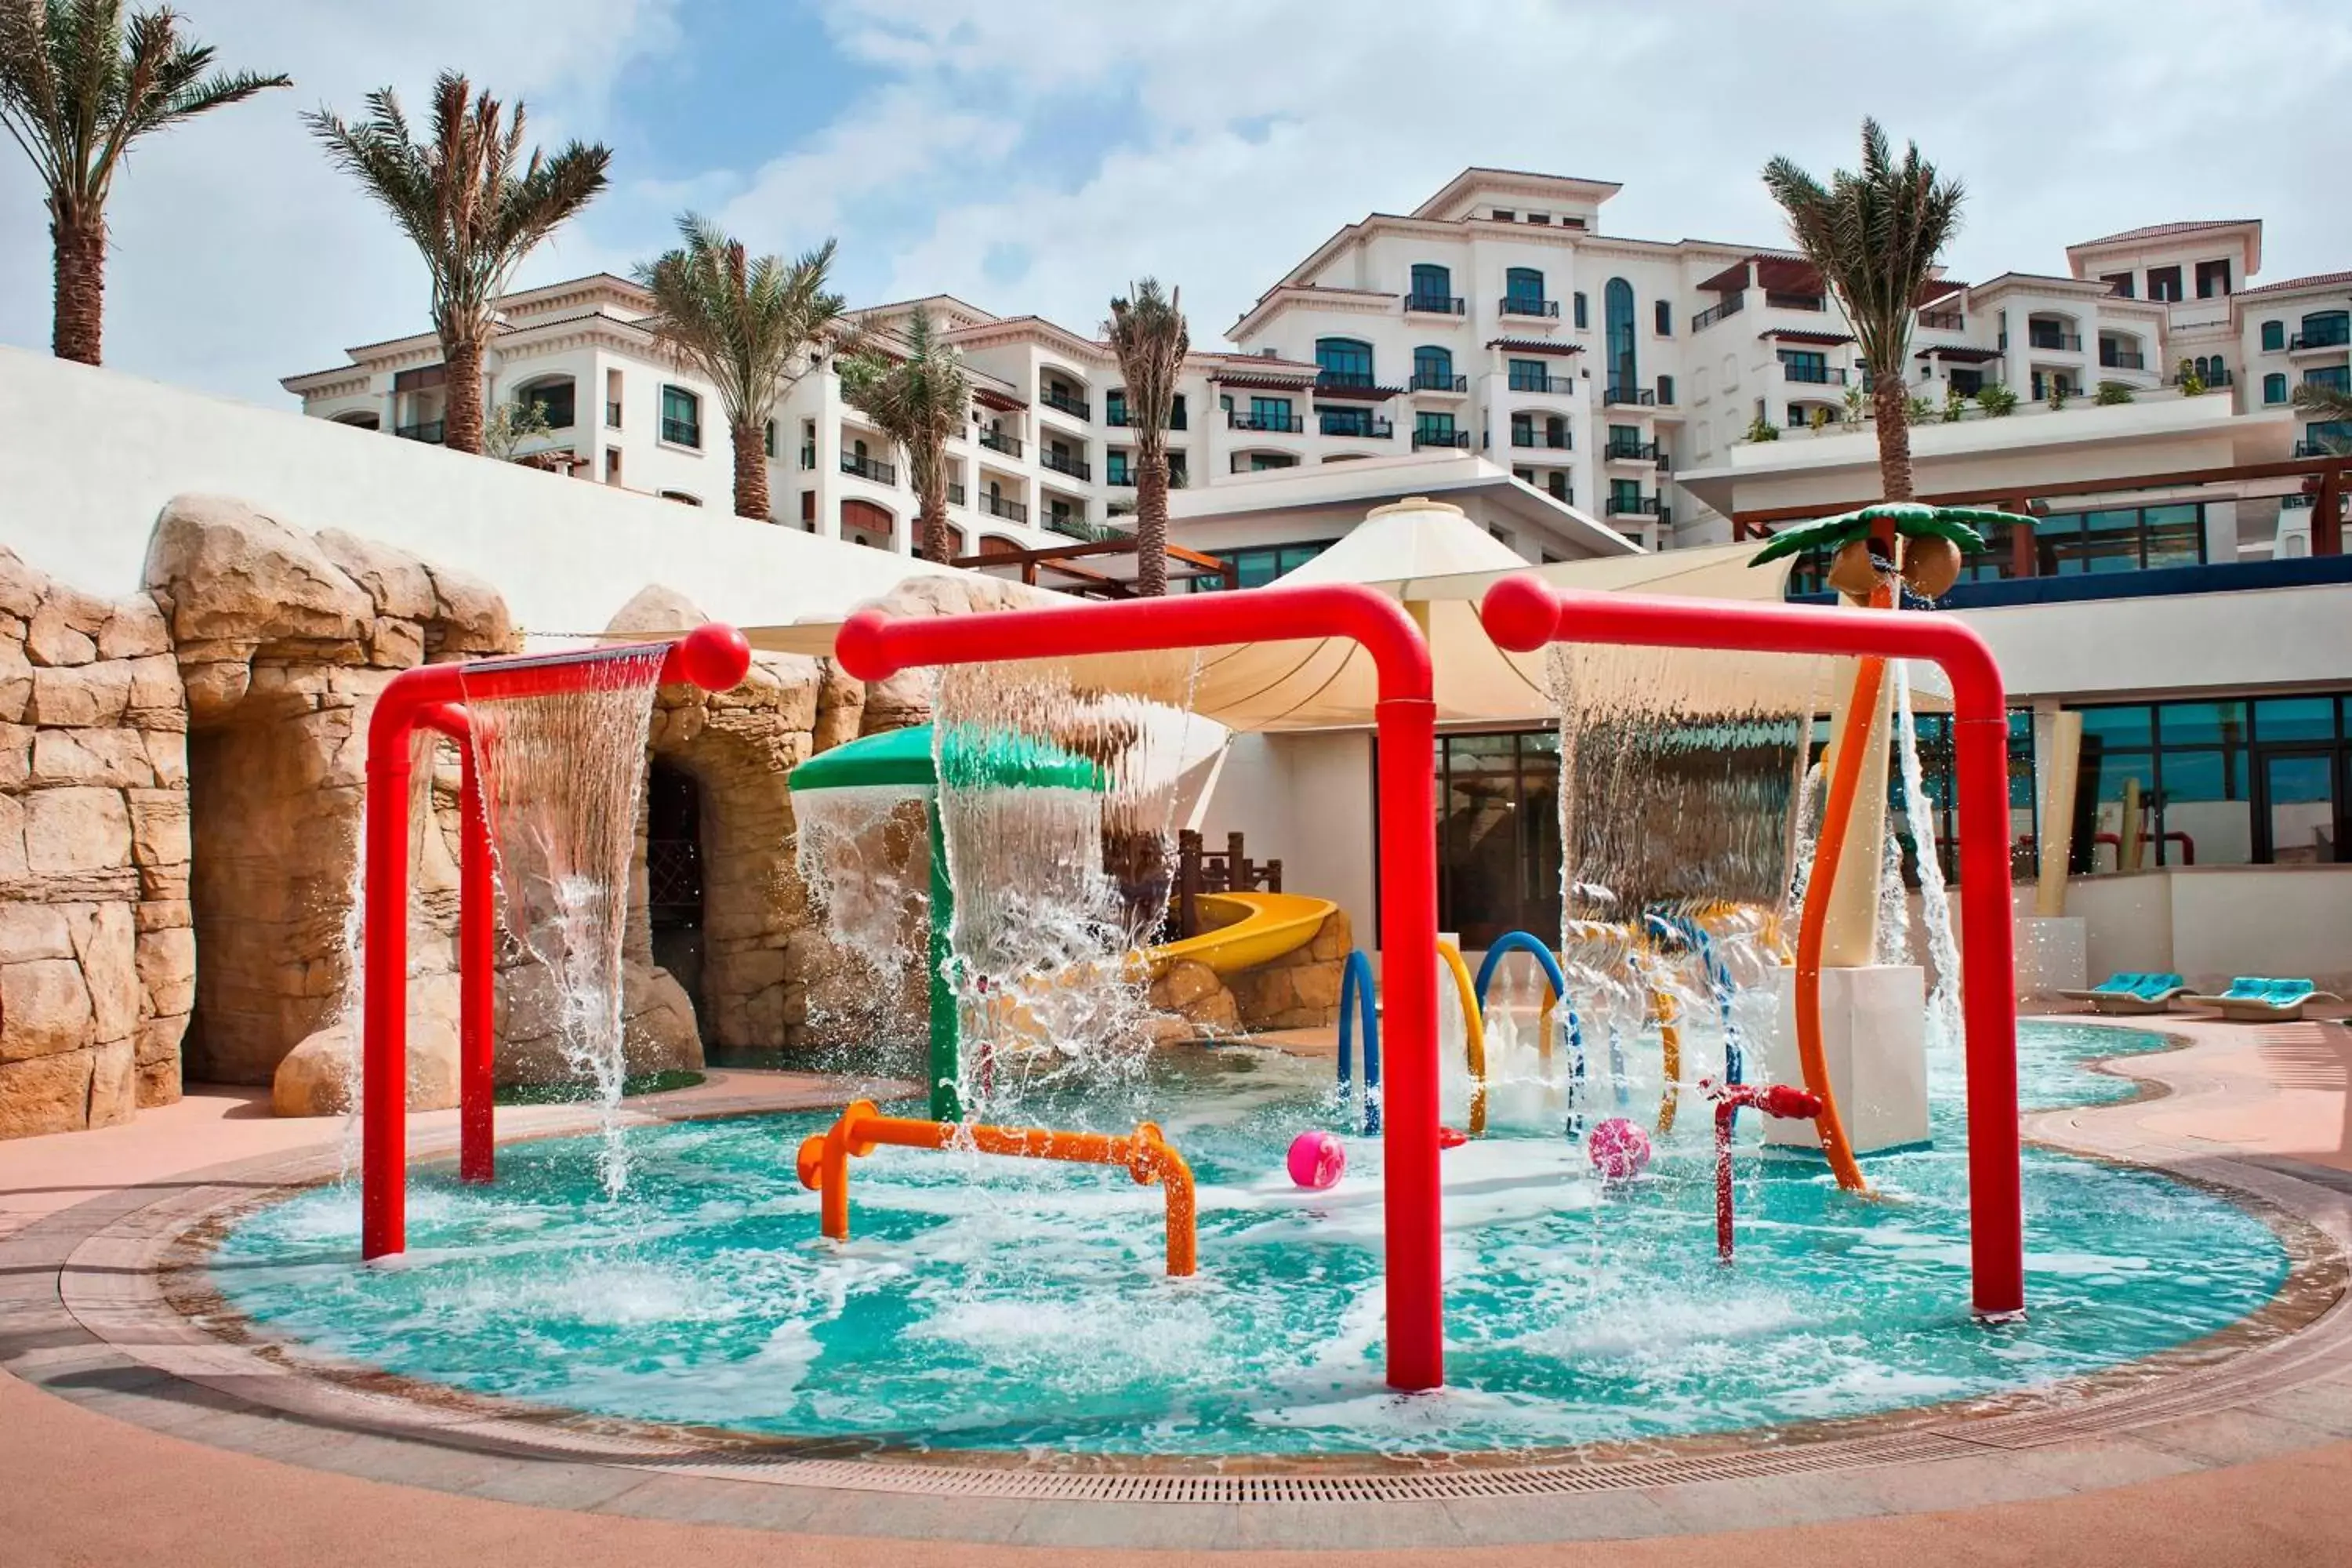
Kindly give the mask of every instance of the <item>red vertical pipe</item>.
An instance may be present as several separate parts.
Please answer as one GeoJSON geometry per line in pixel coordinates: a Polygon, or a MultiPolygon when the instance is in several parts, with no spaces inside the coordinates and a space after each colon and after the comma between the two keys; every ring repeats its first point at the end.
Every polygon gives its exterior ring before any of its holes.
{"type": "Polygon", "coordinates": [[[495,925],[492,851],[486,803],[472,746],[464,744],[462,772],[458,963],[459,974],[460,1177],[469,1183],[488,1183],[495,1175],[493,1082],[495,974],[493,940],[495,925]]]}
{"type": "Polygon", "coordinates": [[[1390,698],[1377,703],[1381,942],[1388,1049],[1383,1087],[1384,1220],[1388,1242],[1385,1276],[1389,1384],[1404,1391],[1434,1388],[1444,1382],[1442,1230],[1439,1126],[1438,1000],[1433,763],[1434,702],[1427,698],[1390,698]]]}
{"type": "Polygon", "coordinates": [[[1719,1262],[1727,1264],[1733,1262],[1735,1239],[1732,1144],[1735,1119],[1741,1101],[1727,1095],[1717,1103],[1714,1121],[1716,1222],[1719,1262]]]}

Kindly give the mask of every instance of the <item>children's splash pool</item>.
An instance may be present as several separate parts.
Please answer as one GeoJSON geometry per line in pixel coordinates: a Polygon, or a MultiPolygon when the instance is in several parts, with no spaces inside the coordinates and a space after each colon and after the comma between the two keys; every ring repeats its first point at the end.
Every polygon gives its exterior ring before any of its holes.
{"type": "MultiPolygon", "coordinates": [[[[1935,1148],[1871,1162],[1882,1203],[1842,1196],[1819,1162],[1762,1154],[1756,1118],[1742,1118],[1738,1263],[1717,1266],[1705,1115],[1692,1114],[1641,1181],[1603,1193],[1578,1143],[1507,1127],[1444,1154],[1449,1387],[1434,1394],[1396,1395],[1381,1381],[1379,1142],[1349,1137],[1347,1177],[1331,1192],[1300,1193],[1284,1175],[1283,1149],[1302,1127],[1341,1125],[1328,1103],[1329,1062],[1234,1047],[1165,1053],[1129,1092],[1060,1110],[1073,1123],[1122,1129],[1149,1114],[1191,1163],[1199,1184],[1201,1271],[1189,1279],[1163,1276],[1161,1196],[1119,1170],[885,1148],[856,1163],[847,1244],[820,1238],[816,1198],[794,1179],[793,1149],[830,1118],[787,1115],[633,1132],[628,1191],[605,1197],[593,1138],[510,1145],[494,1187],[464,1188],[446,1169],[413,1175],[408,1256],[394,1268],[358,1265],[354,1188],[314,1188],[246,1215],[214,1255],[213,1280],[232,1309],[271,1334],[337,1358],[480,1393],[614,1416],[934,1448],[1190,1455],[1508,1450],[1777,1426],[1986,1396],[2084,1374],[2200,1339],[2263,1307],[2286,1277],[2288,1254],[2266,1225],[2227,1200],[2161,1175],[2030,1150],[2025,1166],[2030,1320],[1996,1329],[1969,1320],[1964,1151],[1957,1065],[1935,1074],[1935,1148]]],[[[2165,1046],[2157,1034],[2044,1022],[2021,1028],[2022,1092],[2028,1107],[2098,1102],[2132,1092],[2084,1063],[2165,1046]]]]}

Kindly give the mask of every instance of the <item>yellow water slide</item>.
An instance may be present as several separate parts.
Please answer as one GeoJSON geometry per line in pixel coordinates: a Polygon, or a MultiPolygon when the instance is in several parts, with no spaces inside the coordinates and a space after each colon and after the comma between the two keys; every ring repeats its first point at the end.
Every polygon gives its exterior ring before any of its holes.
{"type": "Polygon", "coordinates": [[[1196,936],[1146,950],[1144,957],[1155,979],[1179,961],[1201,963],[1220,975],[1234,974],[1270,962],[1308,943],[1338,906],[1330,900],[1287,893],[1240,892],[1200,894],[1197,902],[1204,920],[1219,923],[1196,936]]]}

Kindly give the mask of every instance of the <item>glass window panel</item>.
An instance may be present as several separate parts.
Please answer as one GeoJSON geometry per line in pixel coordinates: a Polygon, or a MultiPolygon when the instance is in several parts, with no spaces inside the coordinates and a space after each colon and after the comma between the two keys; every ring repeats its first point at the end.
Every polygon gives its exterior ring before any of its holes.
{"type": "Polygon", "coordinates": [[[2335,739],[2335,702],[2326,697],[2263,700],[2254,704],[2257,737],[2264,742],[2293,741],[2324,741],[2335,739]]]}
{"type": "MultiPolygon", "coordinates": [[[[2160,864],[2230,865],[2249,863],[2253,859],[2252,810],[2248,789],[2247,754],[2242,749],[2166,751],[2160,760],[2162,781],[2162,838],[2156,856],[2160,864]]],[[[2168,734],[2171,730],[2169,708],[2165,720],[2168,734]]]]}
{"type": "Polygon", "coordinates": [[[2076,513],[2055,513],[2035,519],[2034,528],[2041,575],[2053,575],[2084,571],[2080,560],[2083,516],[2076,513]]]}
{"type": "Polygon", "coordinates": [[[2154,735],[2151,709],[2144,705],[2087,708],[2081,710],[2085,746],[2095,739],[2109,747],[2147,746],[2153,744],[2154,735]]]}
{"type": "Polygon", "coordinates": [[[2334,863],[2341,858],[2341,847],[2337,843],[2333,777],[2336,758],[2323,752],[2268,756],[2263,762],[2272,860],[2281,864],[2334,863]]]}
{"type": "MultiPolygon", "coordinates": [[[[2155,798],[2156,777],[2154,755],[2142,752],[2107,752],[2100,756],[2084,758],[2081,787],[2089,789],[2094,805],[2092,843],[2077,847],[2077,867],[2102,871],[2122,868],[2121,849],[2126,802],[2137,784],[2137,797],[2141,805],[2141,826],[2144,833],[2155,798]]],[[[2153,863],[2152,849],[2143,845],[2138,866],[2153,863]]]]}
{"type": "Polygon", "coordinates": [[[2236,700],[2203,702],[2171,702],[2159,705],[2157,711],[2160,740],[2165,746],[2185,745],[2243,744],[2249,737],[2246,703],[2236,700]]]}
{"type": "Polygon", "coordinates": [[[2138,569],[2140,563],[2138,509],[2093,511],[2084,515],[2081,570],[2095,573],[2138,569]]]}

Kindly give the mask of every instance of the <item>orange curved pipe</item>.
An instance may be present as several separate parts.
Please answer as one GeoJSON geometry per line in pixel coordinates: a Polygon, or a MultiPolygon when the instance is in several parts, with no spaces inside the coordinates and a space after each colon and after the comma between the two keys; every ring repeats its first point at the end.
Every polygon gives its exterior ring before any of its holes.
{"type": "Polygon", "coordinates": [[[1468,1131],[1475,1136],[1486,1131],[1487,1086],[1484,1019],[1476,999],[1475,987],[1458,948],[1442,939],[1436,946],[1442,964],[1450,972],[1465,1022],[1465,1053],[1471,1089],[1468,1115],[1468,1131]]]}
{"type": "MultiPolygon", "coordinates": [[[[1816,1124],[1822,1150],[1842,1190],[1868,1190],[1844,1129],[1829,1077],[1823,1043],[1821,995],[1822,952],[1829,910],[1847,830],[1859,790],[1862,766],[1885,669],[1884,658],[1861,658],[1847,710],[1847,734],[1838,751],[1801,914],[1796,957],[1794,1011],[1800,1062],[1806,1087],[1822,1102],[1816,1124]]],[[[1884,585],[1872,595],[1871,608],[1885,608],[1891,602],[1884,585]]]]}
{"type": "Polygon", "coordinates": [[[1171,1277],[1192,1276],[1197,1268],[1196,1205],[1192,1174],[1181,1154],[1165,1142],[1156,1124],[1143,1121],[1130,1136],[887,1117],[871,1100],[853,1101],[829,1131],[805,1139],[797,1152],[796,1171],[803,1187],[820,1191],[823,1235],[845,1240],[849,1233],[848,1181],[850,1158],[868,1155],[879,1145],[938,1149],[966,1146],[982,1153],[1097,1164],[1125,1165],[1139,1184],[1160,1184],[1166,1194],[1167,1273],[1171,1277]]]}
{"type": "Polygon", "coordinates": [[[1681,1065],[1681,1044],[1679,1029],[1679,1005],[1671,993],[1661,986],[1652,987],[1652,1013],[1661,1025],[1662,1071],[1663,1088],[1655,1128],[1661,1136],[1672,1131],[1676,1118],[1681,1065]]]}

